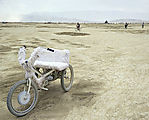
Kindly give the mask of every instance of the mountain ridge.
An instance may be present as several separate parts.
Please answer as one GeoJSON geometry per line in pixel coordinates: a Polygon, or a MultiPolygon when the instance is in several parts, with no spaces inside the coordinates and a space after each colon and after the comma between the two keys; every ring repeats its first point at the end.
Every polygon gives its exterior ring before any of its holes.
{"type": "Polygon", "coordinates": [[[55,13],[49,12],[41,12],[33,13],[25,15],[23,15],[21,21],[39,22],[72,22],[79,22],[96,23],[104,23],[106,20],[110,22],[117,23],[125,22],[140,23],[144,21],[145,22],[149,22],[149,17],[147,13],[131,13],[116,11],[77,11],[73,12],[72,11],[68,12],[53,12],[55,13]],[[146,19],[142,19],[141,15],[142,16],[145,16],[146,19]]]}

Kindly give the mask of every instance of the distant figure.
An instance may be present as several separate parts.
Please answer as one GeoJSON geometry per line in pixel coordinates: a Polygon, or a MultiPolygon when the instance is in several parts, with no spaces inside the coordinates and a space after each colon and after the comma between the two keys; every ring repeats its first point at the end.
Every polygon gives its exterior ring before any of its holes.
{"type": "Polygon", "coordinates": [[[127,29],[128,25],[127,21],[125,24],[125,29],[127,29]]]}
{"type": "Polygon", "coordinates": [[[106,19],[105,24],[108,24],[108,21],[106,19]]]}
{"type": "Polygon", "coordinates": [[[77,30],[80,31],[80,23],[77,23],[76,26],[77,30]]]}
{"type": "Polygon", "coordinates": [[[2,22],[2,24],[7,24],[9,22],[2,22]]]}
{"type": "Polygon", "coordinates": [[[144,21],[142,24],[142,28],[144,28],[144,21]]]}

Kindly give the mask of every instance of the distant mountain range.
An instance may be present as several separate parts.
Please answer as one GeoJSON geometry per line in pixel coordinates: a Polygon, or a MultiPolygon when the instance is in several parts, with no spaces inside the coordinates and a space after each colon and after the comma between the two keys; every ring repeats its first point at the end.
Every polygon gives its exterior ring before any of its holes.
{"type": "Polygon", "coordinates": [[[137,19],[119,19],[110,21],[112,23],[127,23],[125,22],[132,23],[144,23],[142,22],[147,23],[149,23],[149,21],[145,20],[137,19]]]}
{"type": "Polygon", "coordinates": [[[68,23],[74,22],[74,23],[78,22],[95,23],[104,23],[107,19],[109,22],[116,23],[122,23],[126,22],[133,23],[142,23],[143,21],[145,22],[149,22],[149,13],[130,13],[119,11],[78,11],[72,12],[74,11],[70,12],[40,12],[28,14],[27,15],[23,15],[21,21],[26,22],[70,22],[68,23]]]}
{"type": "Polygon", "coordinates": [[[89,21],[80,19],[77,17],[71,16],[70,14],[70,16],[63,13],[50,13],[44,12],[46,13],[34,13],[26,15],[24,15],[21,21],[26,22],[61,22],[74,23],[78,22],[87,23],[91,21],[89,21]]]}

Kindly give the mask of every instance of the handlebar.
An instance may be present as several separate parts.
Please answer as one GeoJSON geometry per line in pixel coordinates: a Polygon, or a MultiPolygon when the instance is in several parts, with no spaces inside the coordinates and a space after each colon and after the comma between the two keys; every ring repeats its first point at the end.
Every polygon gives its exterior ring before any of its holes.
{"type": "Polygon", "coordinates": [[[25,45],[19,49],[18,56],[18,60],[21,66],[24,62],[25,64],[26,51],[26,46],[25,45]]]}

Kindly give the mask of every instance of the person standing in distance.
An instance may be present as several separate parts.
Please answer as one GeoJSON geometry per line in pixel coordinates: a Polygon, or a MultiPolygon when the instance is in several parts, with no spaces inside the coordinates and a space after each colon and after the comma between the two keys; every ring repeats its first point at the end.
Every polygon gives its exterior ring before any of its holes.
{"type": "Polygon", "coordinates": [[[127,29],[128,25],[127,21],[125,24],[125,29],[127,29]]]}
{"type": "Polygon", "coordinates": [[[80,24],[79,21],[76,25],[77,30],[80,31],[80,24]]]}
{"type": "Polygon", "coordinates": [[[142,24],[142,30],[144,27],[144,21],[142,24]]]}

